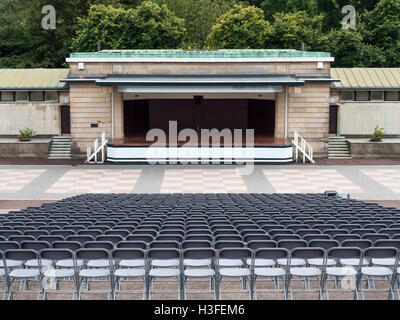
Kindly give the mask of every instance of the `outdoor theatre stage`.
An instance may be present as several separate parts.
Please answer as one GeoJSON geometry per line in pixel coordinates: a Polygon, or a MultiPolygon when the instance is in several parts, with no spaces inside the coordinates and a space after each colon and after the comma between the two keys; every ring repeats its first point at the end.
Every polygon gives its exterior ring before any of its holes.
{"type": "Polygon", "coordinates": [[[146,140],[146,134],[139,134],[121,139],[116,139],[108,142],[107,153],[107,160],[110,162],[134,162],[139,163],[151,161],[163,161],[167,163],[184,162],[212,163],[213,161],[218,160],[222,163],[233,163],[241,161],[260,163],[289,163],[293,161],[292,148],[292,143],[288,140],[275,138],[265,135],[259,134],[254,136],[254,147],[249,148],[245,148],[246,140],[245,136],[242,137],[242,143],[244,147],[232,147],[232,145],[225,145],[223,137],[220,140],[222,147],[212,147],[210,138],[209,144],[199,139],[199,143],[193,143],[193,141],[178,141],[177,146],[169,146],[168,135],[166,138],[166,147],[154,147],[149,148],[154,142],[146,140]],[[153,149],[149,154],[149,149],[153,149]]]}

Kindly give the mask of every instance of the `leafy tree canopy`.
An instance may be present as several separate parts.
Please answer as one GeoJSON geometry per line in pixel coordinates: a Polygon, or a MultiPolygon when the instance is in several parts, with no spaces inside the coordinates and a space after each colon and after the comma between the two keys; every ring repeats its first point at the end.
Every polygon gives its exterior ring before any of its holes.
{"type": "Polygon", "coordinates": [[[269,39],[272,33],[272,28],[269,22],[264,19],[262,10],[253,6],[245,7],[237,5],[218,19],[207,39],[207,43],[214,48],[250,49],[263,48],[266,40],[269,39]]]}
{"type": "Polygon", "coordinates": [[[72,51],[95,51],[99,42],[103,49],[129,49],[140,48],[145,49],[160,48],[175,48],[180,46],[185,33],[184,23],[183,20],[175,16],[165,5],[161,6],[147,0],[134,9],[116,8],[111,6],[99,5],[94,5],[90,7],[88,16],[79,19],[79,29],[76,36],[73,41],[72,46],[72,51]]]}

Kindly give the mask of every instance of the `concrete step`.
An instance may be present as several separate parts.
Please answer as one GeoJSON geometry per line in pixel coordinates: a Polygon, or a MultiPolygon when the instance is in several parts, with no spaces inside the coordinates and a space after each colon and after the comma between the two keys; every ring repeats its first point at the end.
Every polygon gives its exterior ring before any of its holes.
{"type": "Polygon", "coordinates": [[[70,156],[71,154],[71,152],[53,152],[53,151],[49,153],[50,157],[52,155],[66,155],[70,156]]]}
{"type": "Polygon", "coordinates": [[[328,159],[352,159],[352,157],[351,156],[345,157],[330,156],[329,155],[328,159]]]}
{"type": "Polygon", "coordinates": [[[62,156],[56,157],[52,156],[50,157],[49,155],[48,159],[53,160],[58,160],[56,159],[63,160],[71,159],[71,157],[65,157],[67,156],[63,157],[62,156]]]}
{"type": "Polygon", "coordinates": [[[328,146],[328,149],[344,149],[348,150],[348,147],[346,146],[328,146]]]}

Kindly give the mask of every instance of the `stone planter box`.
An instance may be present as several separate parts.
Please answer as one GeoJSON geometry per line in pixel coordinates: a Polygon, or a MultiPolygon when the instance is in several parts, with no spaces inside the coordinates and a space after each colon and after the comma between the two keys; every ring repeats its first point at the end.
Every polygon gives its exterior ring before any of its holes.
{"type": "Polygon", "coordinates": [[[51,139],[33,139],[26,142],[11,138],[0,139],[0,158],[34,157],[37,158],[48,158],[51,143],[51,139]]]}
{"type": "Polygon", "coordinates": [[[350,145],[351,153],[352,158],[360,157],[368,157],[372,158],[387,157],[400,157],[400,139],[383,138],[380,142],[371,142],[370,139],[347,139],[350,145]]]}

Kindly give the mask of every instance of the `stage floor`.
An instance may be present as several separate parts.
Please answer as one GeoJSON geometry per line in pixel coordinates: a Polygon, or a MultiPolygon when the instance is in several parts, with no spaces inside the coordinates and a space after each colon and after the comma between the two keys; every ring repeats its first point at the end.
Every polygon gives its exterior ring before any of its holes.
{"type": "MultiPolygon", "coordinates": [[[[146,133],[129,136],[122,139],[109,140],[108,146],[113,147],[147,147],[155,143],[151,141],[146,141],[146,133]]],[[[269,135],[257,134],[254,138],[254,147],[289,147],[292,145],[291,141],[287,139],[283,139],[275,138],[269,135]]],[[[200,144],[200,138],[197,144],[189,143],[191,144],[185,144],[189,140],[183,141],[179,141],[177,146],[182,146],[182,145],[195,147],[202,146],[206,146],[208,145],[200,144]]],[[[245,136],[242,136],[242,142],[243,146],[245,146],[245,136]]],[[[227,147],[232,145],[225,146],[222,137],[221,142],[221,146],[227,147]]],[[[167,136],[166,146],[169,146],[168,138],[167,136]]],[[[212,146],[211,138],[208,146],[212,146]]]]}

